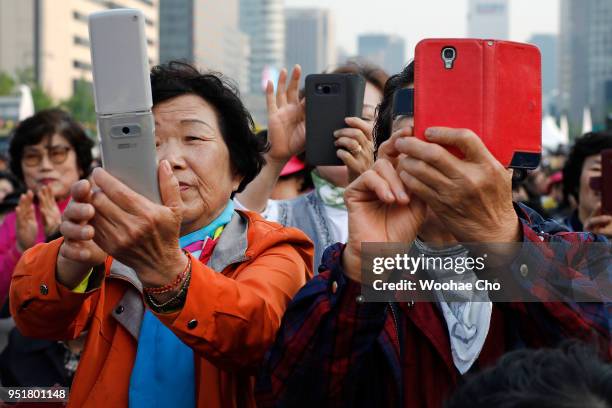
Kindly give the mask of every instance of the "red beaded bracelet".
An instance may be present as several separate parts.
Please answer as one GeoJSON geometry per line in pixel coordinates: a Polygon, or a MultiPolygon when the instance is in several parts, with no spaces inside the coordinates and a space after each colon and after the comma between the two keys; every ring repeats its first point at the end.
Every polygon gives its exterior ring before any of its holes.
{"type": "Polygon", "coordinates": [[[171,282],[165,285],[157,287],[146,287],[142,290],[148,294],[155,294],[157,295],[167,293],[178,289],[184,280],[188,272],[191,268],[191,258],[188,252],[184,251],[188,258],[188,262],[186,266],[182,272],[177,275],[175,279],[171,282]]]}

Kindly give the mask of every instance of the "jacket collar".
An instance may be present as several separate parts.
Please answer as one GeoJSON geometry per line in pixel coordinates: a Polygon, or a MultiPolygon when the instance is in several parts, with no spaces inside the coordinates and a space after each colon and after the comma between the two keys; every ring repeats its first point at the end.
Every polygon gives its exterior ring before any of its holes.
{"type": "Polygon", "coordinates": [[[248,259],[247,253],[248,243],[248,219],[242,212],[235,211],[230,221],[219,238],[208,264],[214,270],[220,272],[233,264],[242,262],[248,259]]]}

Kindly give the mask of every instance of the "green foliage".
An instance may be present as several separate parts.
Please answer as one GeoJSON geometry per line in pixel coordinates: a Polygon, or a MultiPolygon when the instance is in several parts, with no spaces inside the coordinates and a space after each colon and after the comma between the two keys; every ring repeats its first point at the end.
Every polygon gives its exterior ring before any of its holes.
{"type": "Polygon", "coordinates": [[[94,126],[96,121],[95,106],[94,101],[92,84],[83,79],[81,79],[75,83],[73,95],[68,99],[62,102],[61,105],[64,109],[68,110],[75,119],[80,122],[87,125],[94,126]]]}
{"type": "Polygon", "coordinates": [[[7,73],[3,71],[0,71],[0,96],[10,95],[14,91],[15,85],[15,80],[7,73]]]}
{"type": "Polygon", "coordinates": [[[39,85],[35,85],[35,86],[31,88],[32,97],[34,105],[35,111],[38,112],[38,111],[51,108],[55,106],[55,102],[53,100],[39,85]]]}
{"type": "Polygon", "coordinates": [[[30,87],[35,111],[38,112],[38,111],[54,107],[56,104],[53,100],[35,80],[34,70],[31,66],[26,68],[20,69],[15,72],[15,76],[18,84],[24,84],[30,87]]]}

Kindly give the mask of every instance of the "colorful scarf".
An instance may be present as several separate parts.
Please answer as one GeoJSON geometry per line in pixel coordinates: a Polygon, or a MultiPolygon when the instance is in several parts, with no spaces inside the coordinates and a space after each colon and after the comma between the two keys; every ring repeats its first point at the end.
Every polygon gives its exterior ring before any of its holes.
{"type": "MultiPolygon", "coordinates": [[[[150,311],[146,310],[140,332],[135,363],[132,371],[129,389],[129,408],[180,407],[196,407],[196,400],[195,367],[193,350],[186,345],[150,311]]],[[[181,237],[179,243],[181,247],[190,251],[193,256],[198,257],[201,262],[206,263],[212,254],[216,241],[225,227],[231,220],[234,210],[234,203],[230,200],[222,214],[206,227],[181,237]]]]}
{"type": "Polygon", "coordinates": [[[311,174],[316,193],[326,206],[346,210],[346,206],[344,200],[344,194],[345,188],[336,186],[323,178],[314,169],[311,174]]]}

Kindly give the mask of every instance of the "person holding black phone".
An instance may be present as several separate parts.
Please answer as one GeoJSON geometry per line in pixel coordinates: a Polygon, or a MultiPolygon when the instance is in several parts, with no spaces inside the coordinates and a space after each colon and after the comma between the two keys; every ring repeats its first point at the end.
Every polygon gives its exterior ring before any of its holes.
{"type": "Polygon", "coordinates": [[[272,201],[268,199],[285,164],[295,155],[304,151],[306,146],[305,123],[305,100],[300,98],[299,84],[302,70],[299,66],[294,67],[287,87],[287,70],[281,70],[276,95],[272,83],[268,83],[266,92],[268,116],[268,137],[271,147],[266,156],[266,164],[257,178],[250,183],[242,193],[237,194],[235,201],[238,207],[260,212],[269,220],[276,221],[284,225],[296,227],[304,231],[315,244],[314,269],[319,265],[324,248],[336,242],[345,242],[348,235],[347,211],[343,196],[345,187],[362,173],[371,167],[374,161],[372,133],[377,106],[382,99],[382,91],[388,76],[381,68],[371,65],[350,63],[331,71],[335,74],[357,74],[364,78],[366,83],[361,117],[351,117],[345,118],[346,127],[333,132],[337,149],[337,156],[344,165],[332,166],[317,166],[312,173],[314,190],[293,200],[272,201]]]}

